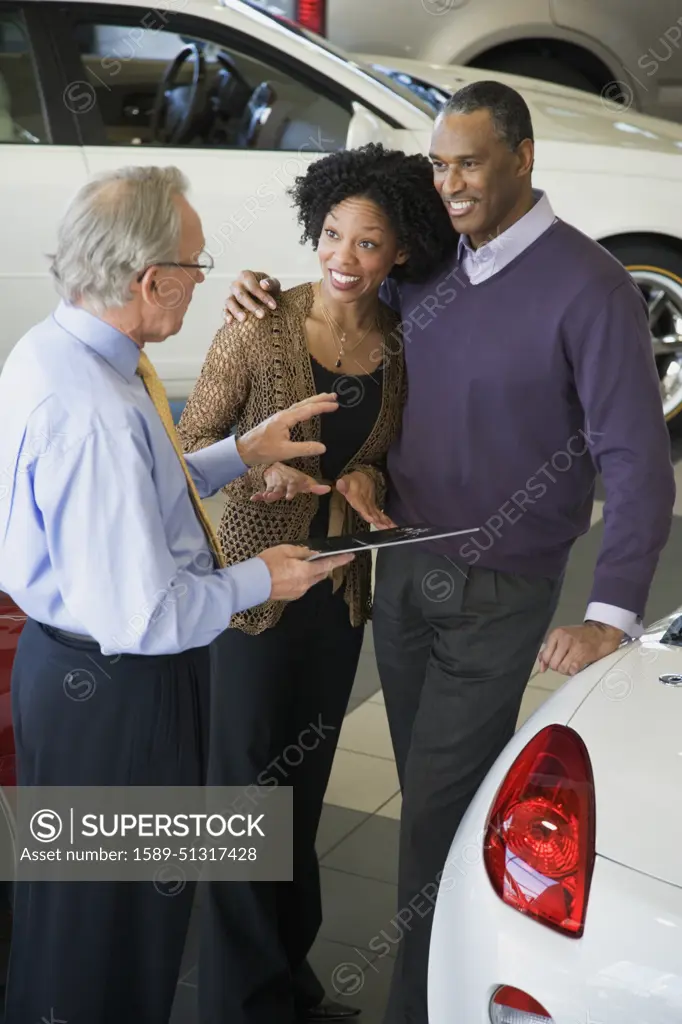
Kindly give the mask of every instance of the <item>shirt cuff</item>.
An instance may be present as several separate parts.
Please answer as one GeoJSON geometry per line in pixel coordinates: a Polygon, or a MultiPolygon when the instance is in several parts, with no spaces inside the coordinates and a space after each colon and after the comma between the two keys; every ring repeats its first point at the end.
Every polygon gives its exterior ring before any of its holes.
{"type": "Polygon", "coordinates": [[[264,603],[269,599],[272,588],[272,581],[269,570],[265,562],[261,558],[256,557],[224,569],[219,570],[222,574],[228,576],[234,588],[234,598],[232,610],[232,614],[244,611],[264,603]]]}
{"type": "Polygon", "coordinates": [[[248,469],[238,453],[235,436],[230,436],[222,440],[185,456],[185,460],[201,498],[211,497],[227,484],[245,473],[248,469]]]}
{"type": "Polygon", "coordinates": [[[643,634],[643,624],[635,613],[609,604],[598,602],[593,602],[588,605],[585,619],[599,622],[620,629],[630,638],[635,639],[643,634]]]}

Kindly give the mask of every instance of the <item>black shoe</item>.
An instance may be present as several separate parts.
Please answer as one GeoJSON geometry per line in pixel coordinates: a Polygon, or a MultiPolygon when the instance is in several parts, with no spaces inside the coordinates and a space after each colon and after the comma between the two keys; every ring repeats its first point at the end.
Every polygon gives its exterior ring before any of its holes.
{"type": "Polygon", "coordinates": [[[299,1011],[298,1018],[300,1024],[313,1024],[317,1022],[338,1021],[349,1020],[360,1015],[360,1009],[347,1004],[333,1001],[325,997],[321,1003],[316,1006],[299,1011]]]}

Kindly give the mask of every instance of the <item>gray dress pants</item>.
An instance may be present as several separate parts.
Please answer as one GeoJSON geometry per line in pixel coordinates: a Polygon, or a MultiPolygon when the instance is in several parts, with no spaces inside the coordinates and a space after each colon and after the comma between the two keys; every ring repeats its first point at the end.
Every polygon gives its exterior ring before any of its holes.
{"type": "Polygon", "coordinates": [[[435,890],[460,821],[487,772],[514,733],[522,697],[535,660],[556,609],[562,580],[528,577],[469,566],[409,545],[381,551],[378,556],[373,622],[375,648],[402,793],[399,871],[399,928],[387,931],[396,959],[385,1024],[427,1024],[427,967],[435,890]]]}

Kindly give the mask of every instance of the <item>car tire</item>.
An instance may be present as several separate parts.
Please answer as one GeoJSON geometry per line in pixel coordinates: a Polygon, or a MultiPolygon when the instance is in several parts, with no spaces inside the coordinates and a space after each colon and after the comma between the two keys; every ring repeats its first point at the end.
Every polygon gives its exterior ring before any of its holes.
{"type": "MultiPolygon", "coordinates": [[[[659,339],[677,334],[682,338],[682,254],[673,247],[661,242],[631,240],[611,243],[603,242],[604,247],[622,263],[637,282],[649,305],[659,297],[658,302],[664,302],[665,306],[652,326],[652,337],[659,339]],[[679,323],[674,322],[677,316],[679,323]]],[[[670,425],[675,424],[675,429],[682,427],[682,350],[672,354],[656,353],[656,361],[661,381],[661,393],[665,416],[670,425]]]]}
{"type": "Polygon", "coordinates": [[[476,61],[476,65],[491,70],[523,76],[550,82],[563,86],[593,93],[599,92],[593,82],[577,69],[555,57],[543,55],[533,51],[520,49],[505,53],[491,54],[476,61]]]}

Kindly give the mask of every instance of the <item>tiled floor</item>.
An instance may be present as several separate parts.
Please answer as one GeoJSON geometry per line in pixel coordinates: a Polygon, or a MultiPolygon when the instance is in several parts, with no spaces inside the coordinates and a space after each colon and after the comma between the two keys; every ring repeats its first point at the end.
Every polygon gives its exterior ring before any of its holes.
{"type": "MultiPolygon", "coordinates": [[[[362,1024],[380,1024],[388,990],[395,948],[391,942],[392,922],[396,910],[397,848],[400,807],[399,787],[369,629],[330,782],[317,843],[321,864],[324,922],[310,960],[330,995],[362,1007],[362,1024]]],[[[576,623],[582,619],[603,531],[602,513],[603,501],[597,501],[591,531],[575,545],[555,623],[576,623]]],[[[660,565],[649,602],[648,619],[652,621],[682,603],[679,568],[682,563],[682,503],[680,499],[670,541],[660,565]]],[[[194,1001],[196,993],[196,921],[186,951],[183,982],[179,987],[172,1024],[192,1024],[195,1020],[194,1001]]],[[[524,696],[519,722],[523,722],[566,680],[552,672],[539,673],[536,665],[524,696]]],[[[220,515],[220,498],[208,502],[211,517],[220,515]]],[[[682,462],[675,470],[682,485],[682,462]]]]}

